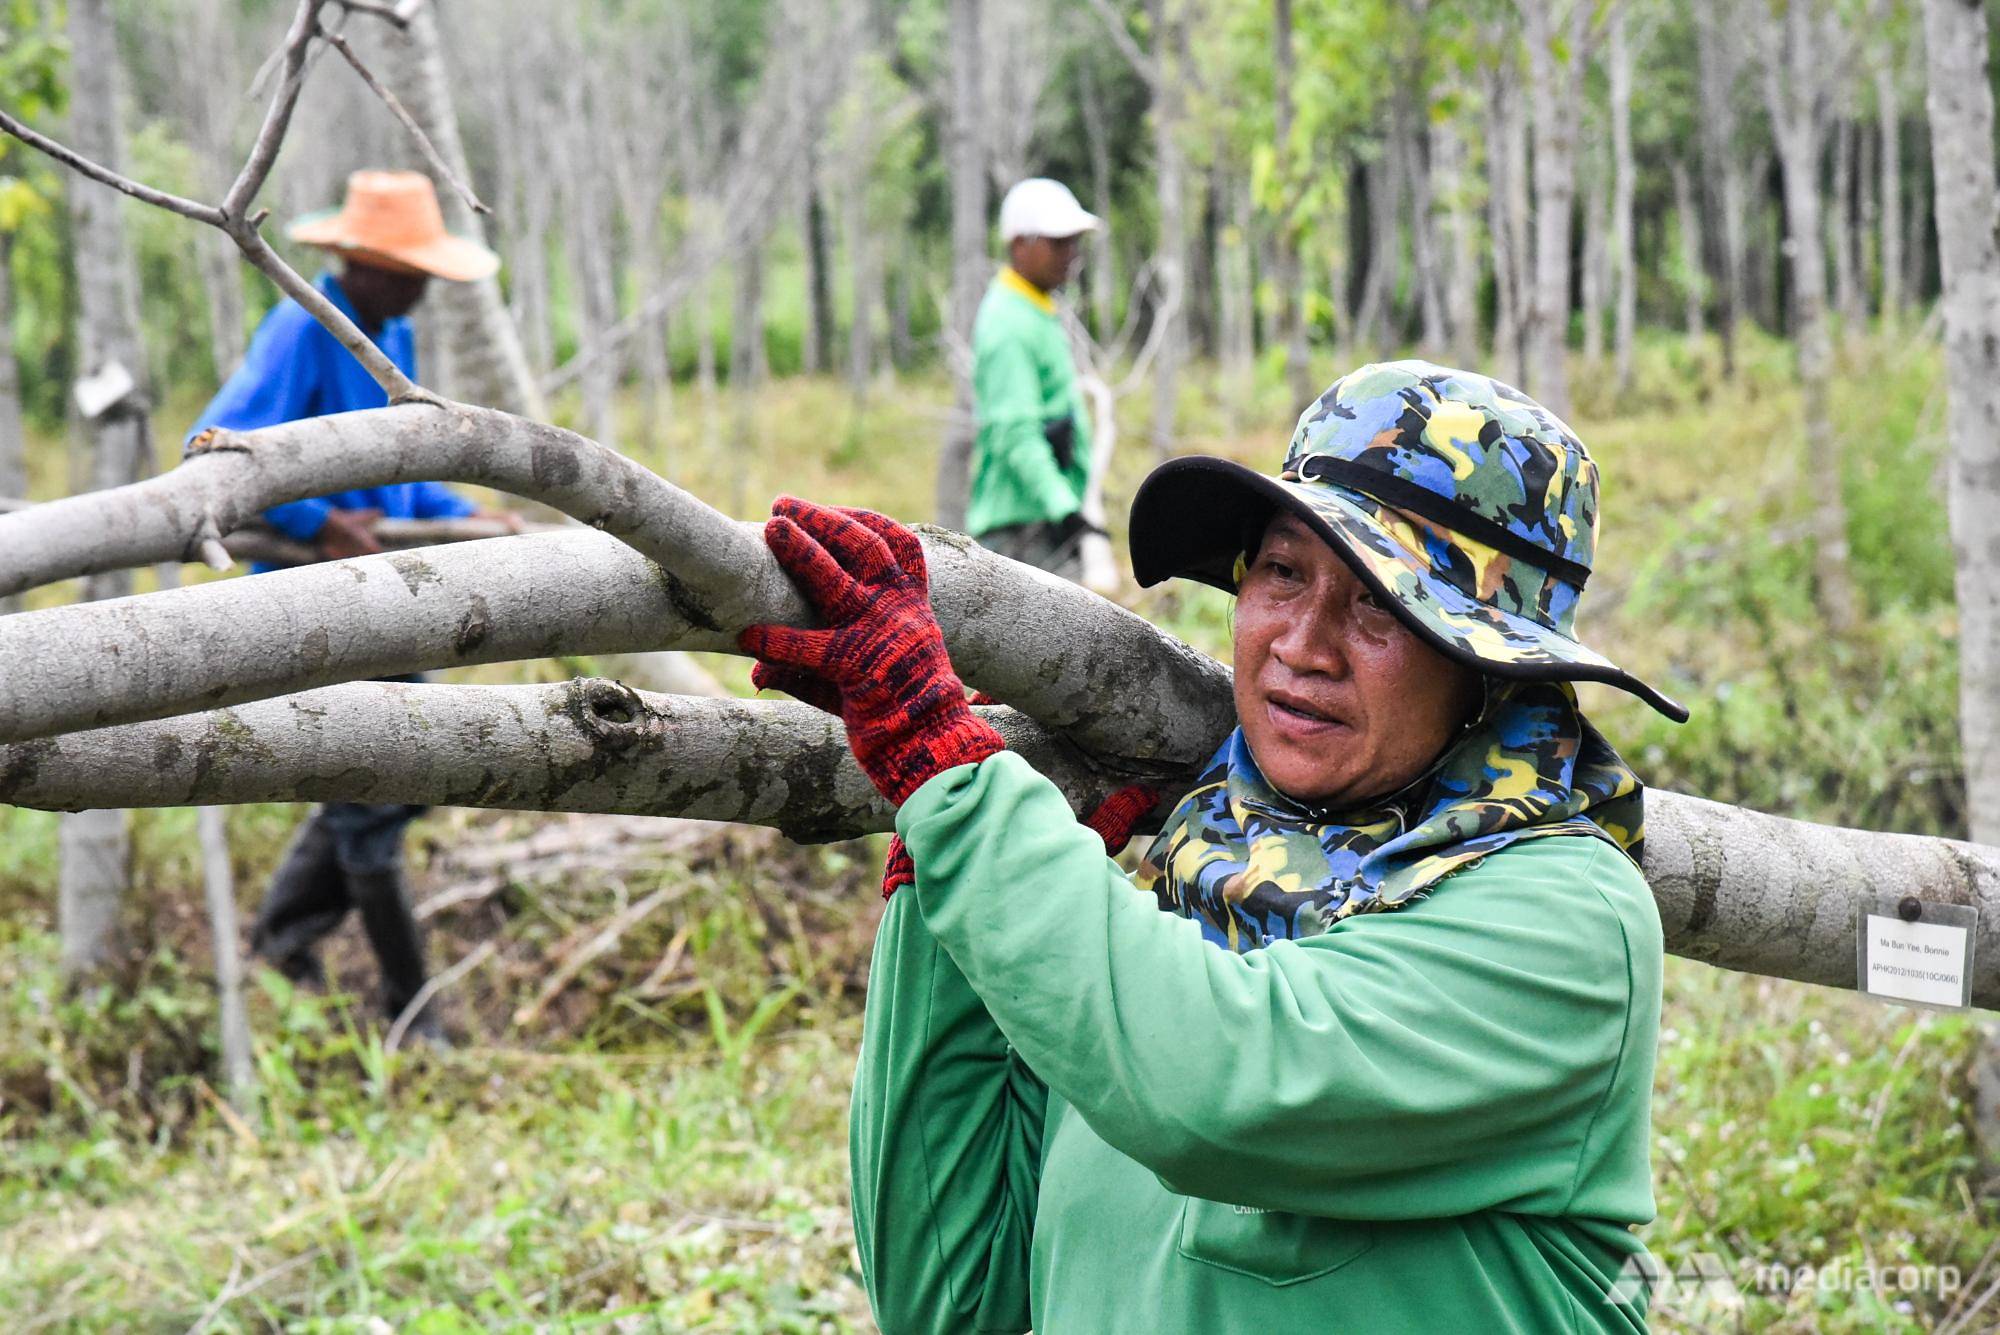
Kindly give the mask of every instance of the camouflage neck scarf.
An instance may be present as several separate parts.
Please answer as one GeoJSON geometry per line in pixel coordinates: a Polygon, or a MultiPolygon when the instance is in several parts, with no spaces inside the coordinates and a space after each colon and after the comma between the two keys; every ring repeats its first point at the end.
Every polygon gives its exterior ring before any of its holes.
{"type": "Polygon", "coordinates": [[[1155,895],[1162,910],[1197,919],[1209,941],[1245,953],[1279,939],[1313,936],[1351,914],[1392,910],[1419,899],[1445,877],[1498,849],[1527,838],[1583,834],[1607,839],[1637,860],[1642,832],[1643,789],[1632,771],[1579,712],[1572,686],[1563,682],[1494,681],[1484,710],[1426,773],[1398,792],[1358,810],[1335,813],[1314,810],[1281,794],[1264,779],[1239,729],[1231,735],[1169,819],[1134,876],[1134,885],[1155,895]]]}

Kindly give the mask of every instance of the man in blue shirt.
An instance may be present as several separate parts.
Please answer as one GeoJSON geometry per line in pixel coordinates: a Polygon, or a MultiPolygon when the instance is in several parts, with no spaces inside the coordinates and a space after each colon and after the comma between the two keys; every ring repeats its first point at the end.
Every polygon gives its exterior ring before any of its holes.
{"type": "MultiPolygon", "coordinates": [[[[426,982],[422,942],[401,876],[402,848],[407,825],[425,808],[400,804],[327,803],[300,826],[268,890],[253,933],[253,948],[293,980],[324,983],[316,945],[356,908],[383,971],[385,1010],[394,1017],[409,1005],[426,982]]],[[[301,219],[288,230],[291,237],[342,256],[342,274],[323,273],[314,284],[411,378],[416,379],[413,331],[406,316],[421,298],[430,278],[472,282],[494,273],[499,258],[481,244],[447,234],[430,180],[415,172],[357,172],[350,178],[346,202],[338,212],[301,219]]],[[[387,396],[351,354],[298,303],[287,298],[266,315],[241,365],[197,419],[189,435],[213,426],[244,431],[310,417],[386,406],[387,396]]],[[[474,503],[440,482],[418,482],[366,488],[274,506],[263,517],[284,535],[315,547],[323,559],[342,559],[382,551],[372,529],[377,518],[446,518],[480,513],[474,503]]],[[[411,1031],[434,1040],[441,1037],[434,1017],[426,1010],[415,1019],[411,1031]]]]}

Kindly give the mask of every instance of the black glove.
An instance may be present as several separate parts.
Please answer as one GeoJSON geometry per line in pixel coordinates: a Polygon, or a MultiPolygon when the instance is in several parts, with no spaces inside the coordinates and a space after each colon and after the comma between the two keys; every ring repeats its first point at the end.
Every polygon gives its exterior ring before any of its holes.
{"type": "Polygon", "coordinates": [[[1104,528],[1088,521],[1080,511],[1070,514],[1054,522],[1059,547],[1067,547],[1080,542],[1084,534],[1091,533],[1108,537],[1108,533],[1104,528]]]}
{"type": "Polygon", "coordinates": [[[1043,423],[1043,434],[1050,446],[1059,467],[1066,471],[1072,467],[1075,459],[1075,421],[1072,415],[1066,415],[1048,419],[1043,423]]]}

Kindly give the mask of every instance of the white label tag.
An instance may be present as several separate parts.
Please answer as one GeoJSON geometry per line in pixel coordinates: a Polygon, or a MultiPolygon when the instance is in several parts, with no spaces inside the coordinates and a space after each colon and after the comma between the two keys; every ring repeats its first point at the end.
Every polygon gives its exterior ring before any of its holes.
{"type": "Polygon", "coordinates": [[[1866,971],[1861,980],[1863,990],[1878,997],[1933,1006],[1958,1007],[1969,1004],[1969,935],[1968,928],[1869,913],[1864,915],[1866,971]]]}

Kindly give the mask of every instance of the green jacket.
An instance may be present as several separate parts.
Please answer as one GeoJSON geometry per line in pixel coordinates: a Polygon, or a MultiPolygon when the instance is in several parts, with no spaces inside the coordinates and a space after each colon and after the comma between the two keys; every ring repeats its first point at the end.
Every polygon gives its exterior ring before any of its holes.
{"type": "Polygon", "coordinates": [[[1645,1303],[1607,1297],[1642,1245],[1629,1228],[1650,1220],[1649,1109],[1661,989],[1661,926],[1644,878],[1614,846],[1583,836],[1524,841],[1485,858],[1407,909],[1345,918],[1323,935],[1236,956],[1132,889],[1052,785],[1011,752],[934,777],[905,804],[897,821],[920,876],[888,904],[876,944],[850,1129],[856,1237],[867,1290],[884,1331],[1193,1332],[1642,1331],[1645,1303]]]}
{"type": "Polygon", "coordinates": [[[1090,471],[1090,430],[1068,342],[1051,299],[1008,269],[1003,269],[982,299],[973,330],[973,390],[977,434],[967,518],[968,530],[975,536],[1007,525],[1060,521],[1080,510],[1090,471]],[[1061,465],[1044,431],[1049,421],[1067,417],[1073,422],[1073,446],[1068,467],[1061,465]]]}

